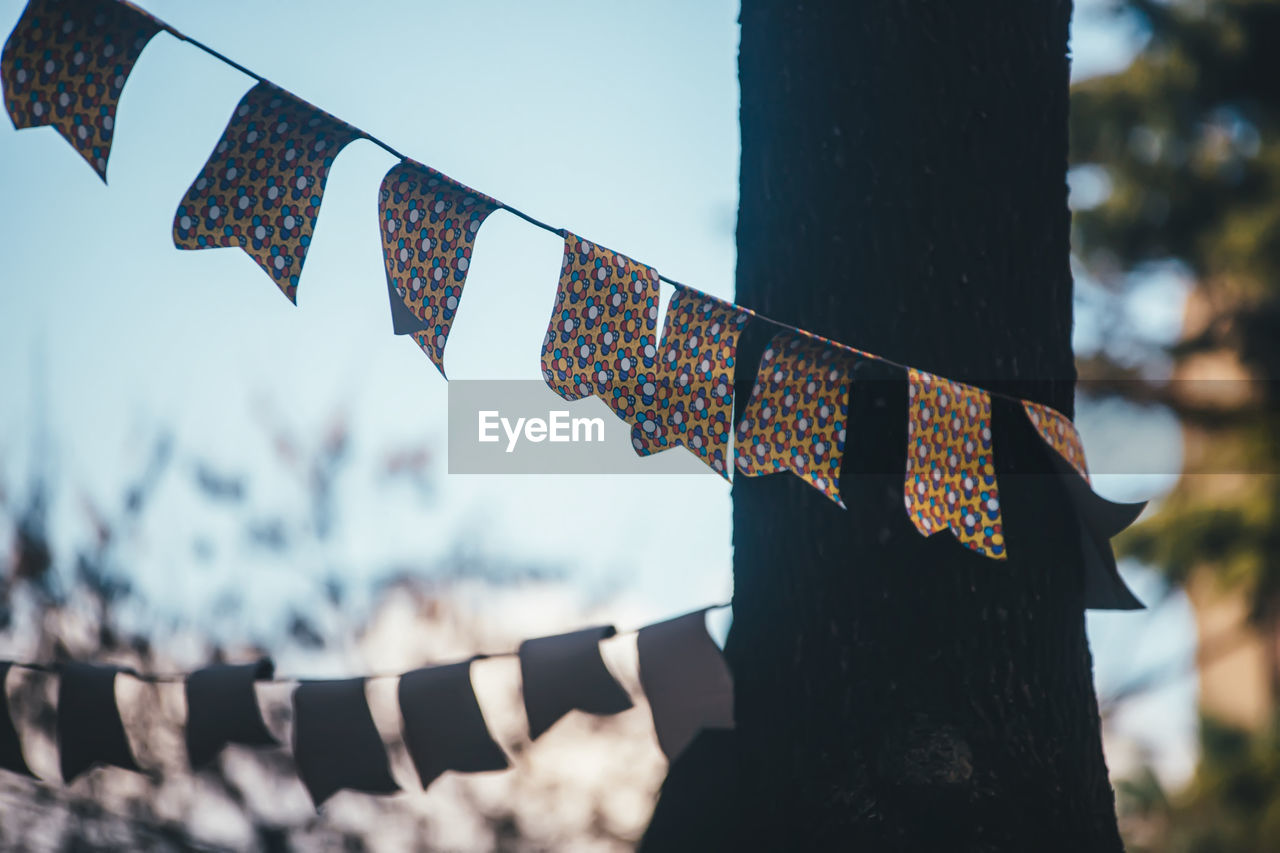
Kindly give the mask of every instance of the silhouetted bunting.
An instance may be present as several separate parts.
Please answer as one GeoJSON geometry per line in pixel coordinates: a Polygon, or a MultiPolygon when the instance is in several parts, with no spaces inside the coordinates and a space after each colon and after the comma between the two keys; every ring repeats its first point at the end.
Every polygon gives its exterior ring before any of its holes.
{"type": "Polygon", "coordinates": [[[593,394],[601,398],[621,418],[635,425],[639,393],[638,378],[652,371],[658,361],[656,333],[659,293],[658,271],[564,231],[565,249],[559,286],[542,353],[543,375],[548,385],[566,400],[577,400],[593,394]]]}
{"type": "Polygon", "coordinates": [[[616,635],[616,629],[612,625],[592,627],[569,633],[526,640],[519,645],[518,653],[521,669],[523,695],[531,740],[536,740],[572,709],[599,715],[617,714],[632,707],[631,698],[610,672],[601,655],[600,640],[616,635]]]}
{"type": "Polygon", "coordinates": [[[730,438],[732,430],[735,358],[738,339],[753,312],[698,291],[677,287],[668,307],[657,367],[644,370],[636,381],[639,394],[632,440],[638,455],[649,455],[677,445],[683,445],[727,479],[730,438]]]}
{"type": "Polygon", "coordinates": [[[948,528],[967,548],[1000,560],[1006,556],[992,448],[990,395],[983,389],[908,368],[908,448],[903,495],[908,516],[922,535],[928,536],[948,528]]]}
{"type": "Polygon", "coordinates": [[[294,720],[293,749],[297,771],[317,810],[332,795],[343,789],[375,794],[391,794],[400,790],[391,773],[389,758],[368,706],[363,677],[342,680],[302,682],[293,693],[294,720]]]}
{"type": "Polygon", "coordinates": [[[35,778],[25,759],[20,736],[13,721],[5,684],[12,663],[8,661],[0,661],[0,767],[19,774],[35,778]]]}
{"type": "Polygon", "coordinates": [[[133,771],[140,772],[129,743],[115,696],[115,679],[121,668],[109,665],[68,662],[60,666],[57,706],[56,729],[61,775],[68,785],[83,773],[99,765],[109,765],[133,771]]]}
{"type": "Polygon", "coordinates": [[[396,334],[410,334],[442,373],[445,344],[459,304],[472,257],[472,248],[477,232],[487,216],[502,205],[497,201],[473,190],[424,165],[406,159],[389,170],[380,187],[380,220],[388,285],[393,300],[399,300],[412,319],[396,324],[396,334]]]}
{"type": "Polygon", "coordinates": [[[790,470],[843,507],[839,490],[839,479],[845,443],[852,370],[856,355],[851,351],[801,333],[786,331],[775,336],[763,353],[751,396],[737,430],[735,456],[739,473],[748,476],[757,476],[790,470]]]}
{"type": "Polygon", "coordinates": [[[267,727],[256,698],[255,681],[272,679],[275,664],[267,657],[257,661],[246,664],[214,664],[191,673],[184,682],[188,709],[185,731],[188,759],[193,769],[202,767],[212,762],[225,746],[232,743],[263,747],[277,746],[278,742],[267,727]]]}
{"type": "Polygon", "coordinates": [[[733,729],[735,725],[734,690],[732,674],[720,650],[706,629],[706,610],[704,609],[642,628],[636,635],[640,680],[649,704],[659,745],[668,759],[674,761],[703,729],[733,729]]]}
{"type": "Polygon", "coordinates": [[[130,4],[101,0],[30,0],[5,45],[0,62],[6,109],[17,129],[52,125],[105,181],[118,103],[125,83],[142,50],[162,27],[153,18],[130,4]]]}
{"type": "Polygon", "coordinates": [[[251,88],[239,103],[212,154],[178,206],[174,222],[174,244],[183,250],[238,246],[255,259],[290,300],[296,303],[296,290],[314,228],[329,170],[341,149],[362,134],[358,130],[264,81],[251,88]]]}

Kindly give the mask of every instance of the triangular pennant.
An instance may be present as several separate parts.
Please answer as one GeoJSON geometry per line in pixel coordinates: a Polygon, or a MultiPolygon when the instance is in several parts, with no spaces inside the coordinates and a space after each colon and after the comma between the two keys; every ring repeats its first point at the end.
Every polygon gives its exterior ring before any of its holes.
{"type": "Polygon", "coordinates": [[[523,693],[531,740],[535,740],[554,725],[563,716],[573,710],[600,715],[617,714],[632,707],[631,699],[607,668],[600,653],[599,641],[615,634],[614,626],[596,626],[570,633],[528,640],[521,643],[518,652],[522,675],[523,693]]]}
{"type": "Polygon", "coordinates": [[[732,729],[734,725],[734,695],[732,675],[718,647],[707,631],[704,609],[642,628],[637,637],[640,679],[650,706],[660,747],[669,760],[674,760],[702,729],[732,729]]]}
{"type": "Polygon", "coordinates": [[[422,164],[406,159],[389,170],[381,183],[379,219],[383,240],[386,275],[392,307],[394,333],[410,334],[442,373],[445,344],[459,305],[472,256],[472,248],[477,232],[487,216],[502,205],[495,200],[477,192],[422,164]]]}
{"type": "Polygon", "coordinates": [[[360,131],[267,82],[258,83],[243,96],[210,157],[177,208],[174,223],[174,245],[183,250],[237,246],[253,257],[292,302],[296,302],[296,291],[331,165],[343,147],[362,135],[360,131]]]}
{"type": "Polygon", "coordinates": [[[665,318],[658,365],[638,376],[639,403],[631,438],[638,454],[644,456],[682,444],[727,479],[729,475],[730,438],[733,427],[734,372],[738,338],[752,315],[749,310],[696,291],[677,286],[665,318]]]}
{"type": "Polygon", "coordinates": [[[621,418],[635,425],[641,373],[651,372],[657,362],[657,321],[660,290],[657,270],[564,231],[565,249],[558,290],[542,351],[543,374],[547,384],[565,400],[576,400],[595,394],[621,418]]]}
{"type": "Polygon", "coordinates": [[[924,537],[949,529],[964,546],[994,559],[1007,558],[992,447],[990,395],[981,389],[911,368],[908,369],[908,427],[906,472],[904,480],[904,500],[908,517],[924,537]]]}
{"type": "Polygon", "coordinates": [[[92,167],[105,183],[117,105],[127,78],[146,44],[162,28],[155,20],[130,5],[106,0],[30,0],[4,47],[0,63],[7,111],[17,129],[52,125],[92,167]]]}
{"type": "Polygon", "coordinates": [[[190,674],[185,682],[188,713],[185,733],[189,762],[194,770],[211,762],[224,747],[232,743],[250,746],[276,746],[280,744],[267,728],[256,698],[254,683],[259,680],[271,679],[275,666],[270,659],[265,658],[253,663],[237,665],[211,665],[190,674]]]}
{"type": "Polygon", "coordinates": [[[424,789],[446,771],[479,772],[502,770],[508,766],[506,755],[490,735],[470,681],[470,660],[453,664],[418,669],[401,675],[398,691],[405,743],[424,789]]]}
{"type": "Polygon", "coordinates": [[[26,762],[22,748],[21,739],[12,718],[5,685],[12,662],[0,661],[0,768],[35,778],[35,774],[30,769],[26,762]]]}
{"type": "Polygon", "coordinates": [[[304,682],[293,693],[294,718],[293,749],[298,773],[317,809],[331,796],[344,788],[374,794],[391,794],[401,790],[392,777],[387,753],[368,706],[365,691],[365,678],[343,680],[304,682]]]}
{"type": "Polygon", "coordinates": [[[735,456],[739,473],[750,477],[786,471],[791,471],[843,507],[838,486],[845,442],[854,354],[829,342],[795,332],[784,332],[775,336],[763,353],[751,395],[737,428],[735,456]]]}
{"type": "Polygon", "coordinates": [[[96,765],[110,765],[133,771],[140,772],[129,745],[115,695],[115,680],[117,673],[127,671],[115,666],[70,662],[59,667],[56,732],[62,779],[68,783],[96,765]]]}

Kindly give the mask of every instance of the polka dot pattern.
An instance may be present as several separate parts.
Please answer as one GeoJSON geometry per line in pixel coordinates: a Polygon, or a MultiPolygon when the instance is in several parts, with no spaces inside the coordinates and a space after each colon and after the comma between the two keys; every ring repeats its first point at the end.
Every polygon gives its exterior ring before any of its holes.
{"type": "Polygon", "coordinates": [[[677,287],[668,307],[658,363],[652,370],[645,369],[637,379],[639,398],[631,440],[641,457],[679,445],[683,445],[727,479],[728,458],[732,428],[735,358],[738,338],[752,315],[748,310],[700,292],[677,287]]]}
{"type": "Polygon", "coordinates": [[[1006,558],[997,484],[993,462],[990,397],[985,390],[909,368],[908,450],[904,486],[904,499],[908,516],[924,537],[948,529],[967,547],[994,559],[1006,558]]]}
{"type": "Polygon", "coordinates": [[[154,19],[132,6],[107,0],[31,0],[5,45],[0,63],[0,75],[3,79],[6,109],[17,129],[52,125],[105,181],[117,106],[126,80],[144,47],[161,28],[154,19]]]}
{"type": "Polygon", "coordinates": [[[444,376],[443,356],[445,344],[460,302],[478,229],[488,215],[501,206],[497,201],[456,182],[433,169],[407,159],[391,169],[381,183],[379,217],[382,233],[387,280],[396,294],[424,327],[411,335],[444,376]]]}
{"type": "Polygon", "coordinates": [[[564,231],[565,245],[561,277],[541,356],[544,379],[565,400],[580,399],[593,394],[604,400],[619,417],[635,425],[641,375],[651,375],[657,363],[656,336],[659,294],[658,271],[564,231]]]}
{"type": "Polygon", "coordinates": [[[749,477],[791,471],[843,507],[838,487],[845,444],[852,371],[856,356],[815,337],[786,331],[774,337],[763,353],[751,396],[737,429],[735,456],[739,472],[749,477]]]}
{"type": "Polygon", "coordinates": [[[237,106],[213,153],[179,204],[174,221],[174,244],[182,250],[237,246],[254,258],[290,300],[296,303],[296,292],[330,167],[341,148],[362,134],[356,129],[264,81],[251,88],[237,106]]]}
{"type": "Polygon", "coordinates": [[[1044,405],[1022,400],[1022,406],[1033,426],[1047,444],[1056,451],[1089,483],[1090,479],[1081,438],[1075,426],[1066,416],[1054,409],[1044,405]]]}

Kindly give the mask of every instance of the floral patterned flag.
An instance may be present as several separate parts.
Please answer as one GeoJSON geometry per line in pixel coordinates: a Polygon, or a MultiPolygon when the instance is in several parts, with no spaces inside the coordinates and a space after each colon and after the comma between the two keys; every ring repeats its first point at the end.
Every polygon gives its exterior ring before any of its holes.
{"type": "Polygon", "coordinates": [[[129,4],[101,0],[30,0],[4,48],[0,63],[6,109],[17,129],[51,126],[67,140],[105,182],[117,105],[126,81],[143,48],[162,27],[153,18],[129,4]]]}
{"type": "Polygon", "coordinates": [[[410,334],[444,376],[444,349],[460,300],[471,261],[473,244],[479,228],[490,213],[502,206],[499,202],[473,190],[424,165],[406,159],[389,170],[380,187],[380,226],[383,238],[385,265],[395,334],[410,334]]]}
{"type": "Polygon", "coordinates": [[[1074,424],[1064,415],[1053,408],[1026,400],[1021,400],[1022,406],[1039,436],[1082,476],[1087,483],[1090,479],[1084,453],[1082,440],[1074,424]]]}
{"type": "Polygon", "coordinates": [[[735,456],[739,473],[748,476],[758,476],[790,470],[842,507],[839,480],[845,443],[851,378],[855,355],[826,341],[795,332],[785,332],[775,336],[763,353],[751,396],[737,430],[735,456]]]}
{"type": "Polygon", "coordinates": [[[680,444],[686,447],[721,475],[728,479],[729,438],[732,432],[735,358],[738,338],[752,315],[748,309],[678,286],[668,306],[658,364],[638,377],[639,404],[631,439],[639,455],[646,456],[680,444]]]}
{"type": "Polygon", "coordinates": [[[240,247],[262,267],[290,300],[296,303],[296,292],[330,167],[341,148],[360,136],[361,132],[270,84],[260,81],[242,98],[208,161],[179,204],[174,221],[174,244],[181,249],[240,247]]]}
{"type": "Polygon", "coordinates": [[[593,394],[601,398],[621,418],[635,425],[639,398],[638,380],[642,373],[652,371],[657,362],[656,331],[660,290],[657,270],[564,231],[565,247],[561,278],[542,353],[543,375],[548,385],[566,400],[577,400],[593,394]]]}
{"type": "Polygon", "coordinates": [[[990,396],[985,390],[909,368],[908,439],[904,500],[909,518],[922,535],[928,536],[948,528],[964,546],[994,559],[1006,559],[1006,554],[992,448],[990,396]]]}

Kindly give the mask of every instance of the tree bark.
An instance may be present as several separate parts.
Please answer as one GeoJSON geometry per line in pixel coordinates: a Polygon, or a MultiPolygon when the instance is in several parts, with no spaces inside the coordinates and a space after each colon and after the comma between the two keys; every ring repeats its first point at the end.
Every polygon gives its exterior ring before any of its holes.
{"type": "MultiPolygon", "coordinates": [[[[734,623],[726,651],[736,680],[737,732],[701,741],[674,765],[644,844],[646,850],[1101,851],[1122,850],[1104,758],[1084,622],[1079,541],[1066,500],[1044,471],[1045,451],[1016,406],[993,400],[996,459],[1009,558],[1001,563],[969,552],[947,533],[921,538],[905,516],[902,494],[906,447],[906,389],[901,370],[863,362],[852,386],[842,484],[847,511],[790,475],[734,479],[734,623]]],[[[1071,414],[1074,374],[1071,346],[1072,299],[1066,190],[1069,0],[865,0],[855,3],[742,0],[740,60],[742,149],[737,282],[738,302],[778,319],[947,377],[1021,394],[1071,414]]],[[[753,324],[739,348],[739,403],[749,394],[754,365],[770,333],[753,324]]]]}

